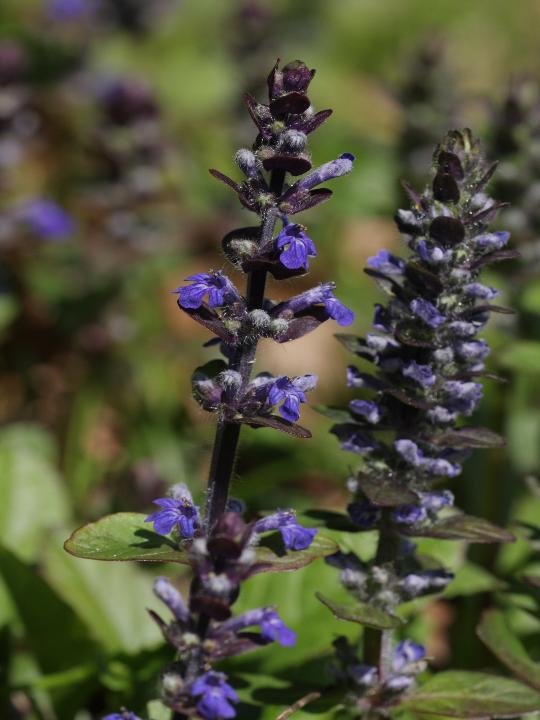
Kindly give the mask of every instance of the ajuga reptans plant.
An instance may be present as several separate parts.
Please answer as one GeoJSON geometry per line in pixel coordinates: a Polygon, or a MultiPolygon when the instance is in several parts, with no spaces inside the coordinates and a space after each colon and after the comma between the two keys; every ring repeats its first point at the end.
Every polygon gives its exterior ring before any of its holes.
{"type": "Polygon", "coordinates": [[[289,218],[330,198],[331,191],[319,185],[349,172],[354,158],[349,153],[312,170],[306,137],[331,115],[330,109],[315,113],[306,92],[315,72],[298,60],[280,69],[277,63],[268,77],[269,103],[264,105],[248,95],[244,102],[259,132],[252,149],[240,149],[235,159],[245,178],[239,183],[213,169],[210,173],[234,190],[243,206],[257,215],[260,224],[231,231],[222,242],[228,260],[248,277],[244,295],[221,269],[192,275],[176,290],[180,310],[205,327],[214,335],[206,345],[218,345],[224,360],[213,360],[193,373],[193,395],[203,409],[216,415],[217,423],[205,512],[201,512],[184,484],[172,486],[169,497],[155,499],[159,509],[147,517],[121,514],[110,516],[75,532],[65,547],[81,557],[166,560],[190,564],[194,574],[187,602],[167,577],[157,578],[154,591],[173,616],[167,621],[151,613],[176,655],[162,675],[162,700],[176,717],[197,715],[210,720],[235,716],[238,697],[225,675],[214,668],[216,662],[275,641],[287,647],[295,642],[294,632],[284,625],[271,605],[234,616],[231,609],[238,596],[241,582],[258,572],[278,570],[276,552],[258,542],[261,535],[274,532],[281,538],[279,569],[293,569],[338,549],[333,542],[296,522],[294,510],[283,510],[247,522],[241,502],[229,499],[229,489],[241,426],[274,428],[297,437],[310,437],[310,432],[297,424],[300,406],[317,381],[314,375],[272,377],[267,371],[251,377],[258,341],[265,336],[283,344],[305,335],[330,318],[343,327],[353,322],[353,313],[334,296],[334,283],[326,282],[277,304],[264,296],[267,273],[282,280],[305,274],[317,251],[305,227],[289,218]],[[126,544],[125,538],[142,534],[149,539],[143,550],[139,542],[126,544]],[[107,546],[106,538],[115,538],[116,549],[107,546]]]}
{"type": "MultiPolygon", "coordinates": [[[[479,518],[469,517],[454,507],[453,493],[444,486],[459,475],[464,461],[473,449],[503,445],[502,438],[490,430],[461,423],[473,414],[482,397],[482,378],[490,377],[484,364],[490,348],[479,335],[493,312],[510,312],[493,303],[498,291],[479,282],[483,267],[512,255],[506,248],[509,232],[489,230],[500,206],[485,191],[496,165],[486,165],[478,141],[467,130],[450,132],[434,152],[433,180],[421,195],[406,185],[412,209],[398,211],[395,221],[411,253],[405,258],[383,250],[368,260],[366,271],[390,297],[386,304],[376,304],[371,332],[361,339],[351,335],[337,336],[346,347],[372,366],[369,372],[352,364],[347,371],[348,386],[362,391],[332,429],[344,450],[362,456],[362,467],[346,482],[352,497],[347,507],[350,531],[378,530],[378,545],[375,556],[368,563],[352,552],[339,552],[326,560],[341,571],[340,580],[356,601],[350,606],[339,605],[324,595],[319,597],[339,618],[364,624],[363,647],[340,637],[336,642],[335,679],[343,685],[348,705],[357,714],[383,714],[400,706],[426,712],[442,711],[415,693],[416,675],[426,668],[426,649],[405,636],[396,644],[392,632],[403,624],[395,610],[403,603],[444,589],[453,577],[445,568],[417,553],[411,538],[426,537],[475,542],[505,542],[513,539],[511,534],[479,518]]],[[[456,713],[467,718],[470,707],[463,704],[476,693],[471,690],[476,673],[460,673],[465,698],[456,713]]],[[[441,697],[451,683],[450,673],[440,673],[432,681],[441,697]]]]}

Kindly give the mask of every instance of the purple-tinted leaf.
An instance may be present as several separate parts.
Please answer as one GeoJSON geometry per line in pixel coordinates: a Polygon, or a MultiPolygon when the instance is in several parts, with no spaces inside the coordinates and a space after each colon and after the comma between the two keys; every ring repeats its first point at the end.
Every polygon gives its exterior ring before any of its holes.
{"type": "Polygon", "coordinates": [[[217,313],[204,302],[198,309],[185,308],[178,304],[181,310],[190,316],[194,320],[205,327],[211,332],[216,335],[228,345],[234,345],[236,342],[236,336],[228,330],[226,328],[217,313]]]}
{"type": "Polygon", "coordinates": [[[306,192],[301,190],[279,201],[279,209],[286,214],[291,215],[307,210],[329,199],[333,194],[330,189],[320,188],[306,192]]]}
{"type": "Polygon", "coordinates": [[[398,628],[403,622],[397,616],[379,609],[373,605],[365,603],[355,602],[354,604],[346,605],[335,603],[317,591],[315,595],[319,601],[325,605],[334,615],[338,619],[356,623],[381,630],[389,630],[398,628]]]}
{"type": "Polygon", "coordinates": [[[272,135],[271,131],[266,127],[273,122],[272,114],[268,106],[262,104],[256,101],[250,94],[246,93],[244,96],[244,101],[250,115],[261,134],[266,139],[270,139],[272,135]]]}
{"type": "Polygon", "coordinates": [[[411,282],[415,284],[418,289],[423,293],[427,289],[435,295],[440,293],[444,287],[437,275],[428,270],[425,266],[413,261],[409,261],[406,266],[405,274],[411,282]]]}
{"type": "Polygon", "coordinates": [[[469,318],[479,314],[482,314],[486,312],[494,312],[499,314],[503,314],[510,315],[515,314],[515,309],[507,308],[500,306],[488,304],[482,305],[477,305],[465,311],[460,316],[464,318],[469,318]]]}
{"type": "Polygon", "coordinates": [[[210,174],[214,177],[219,180],[239,194],[242,189],[240,184],[236,182],[226,175],[217,170],[212,168],[213,169],[209,169],[210,174]]]}
{"type": "Polygon", "coordinates": [[[336,553],[340,549],[335,541],[317,532],[310,546],[302,551],[286,550],[280,533],[273,533],[261,539],[260,543],[255,549],[255,559],[256,569],[254,574],[265,572],[279,572],[301,568],[320,558],[336,553]]]}
{"type": "Polygon", "coordinates": [[[299,425],[291,423],[283,418],[273,415],[268,416],[238,417],[231,419],[231,422],[246,424],[253,428],[266,427],[275,429],[295,437],[304,439],[312,437],[311,431],[299,425]]]}
{"type": "Polygon", "coordinates": [[[477,632],[480,638],[501,662],[505,665],[521,680],[536,690],[540,691],[540,666],[531,659],[521,642],[512,632],[508,626],[502,612],[497,610],[489,610],[483,613],[477,632]]]}
{"type": "Polygon", "coordinates": [[[395,398],[401,402],[412,407],[424,410],[429,410],[432,406],[432,404],[419,398],[412,397],[405,392],[397,388],[384,388],[382,392],[395,398]]]}
{"type": "Polygon", "coordinates": [[[505,718],[516,717],[540,710],[540,694],[518,681],[485,673],[461,671],[440,672],[404,698],[399,704],[399,708],[413,713],[479,720],[490,718],[505,718]]]}
{"type": "Polygon", "coordinates": [[[418,209],[422,209],[422,202],[421,197],[413,187],[405,180],[401,180],[400,183],[405,191],[409,197],[414,206],[418,209]]]}
{"type": "Polygon", "coordinates": [[[467,218],[464,222],[468,225],[473,225],[481,222],[482,224],[486,225],[492,222],[495,218],[499,210],[510,205],[506,202],[500,202],[492,205],[488,208],[480,212],[473,216],[467,218]]]}
{"type": "Polygon", "coordinates": [[[455,218],[444,216],[439,216],[434,219],[430,225],[429,232],[432,239],[436,242],[449,247],[462,242],[465,236],[465,229],[461,221],[455,218]]]}
{"type": "Polygon", "coordinates": [[[457,514],[442,520],[431,526],[413,528],[401,527],[400,531],[408,535],[416,537],[427,537],[451,540],[462,540],[472,543],[488,543],[515,542],[515,536],[507,530],[494,525],[485,519],[463,514],[457,514]]]}
{"type": "Polygon", "coordinates": [[[308,155],[304,153],[300,154],[276,153],[263,160],[263,166],[265,170],[270,171],[276,169],[282,169],[294,176],[298,176],[309,171],[313,165],[308,155]]]}
{"type": "Polygon", "coordinates": [[[333,111],[330,109],[325,109],[316,113],[310,118],[306,120],[303,119],[297,122],[293,121],[290,126],[299,129],[307,135],[315,130],[331,116],[333,111]]]}
{"type": "Polygon", "coordinates": [[[497,169],[499,163],[495,160],[490,166],[477,183],[473,190],[472,189],[471,194],[475,194],[481,191],[488,183],[497,169]]]}
{"type": "Polygon", "coordinates": [[[310,100],[304,93],[293,91],[280,96],[270,102],[270,108],[272,113],[277,114],[285,114],[289,113],[296,114],[300,114],[306,111],[310,105],[310,100]]]}
{"type": "Polygon", "coordinates": [[[124,512],[106,516],[95,522],[89,523],[74,531],[64,544],[65,550],[75,557],[107,561],[171,562],[189,564],[187,552],[170,539],[154,532],[151,525],[145,522],[146,515],[141,513],[124,512]]]}
{"type": "Polygon", "coordinates": [[[472,270],[481,268],[481,267],[494,262],[504,261],[514,259],[521,257],[520,253],[516,250],[510,250],[499,250],[483,255],[479,258],[473,261],[469,266],[472,270]]]}
{"type": "Polygon", "coordinates": [[[455,179],[459,181],[463,180],[464,176],[464,171],[458,156],[451,152],[442,150],[438,155],[437,162],[442,172],[449,174],[455,179]]]}
{"type": "Polygon", "coordinates": [[[449,430],[437,435],[427,438],[432,444],[455,448],[483,448],[504,447],[506,443],[505,439],[498,434],[486,428],[478,427],[464,427],[453,430],[449,430]]]}
{"type": "Polygon", "coordinates": [[[328,319],[325,312],[321,308],[321,312],[317,312],[317,308],[313,308],[308,315],[296,318],[290,321],[286,331],[280,334],[276,339],[280,344],[286,342],[300,338],[318,328],[324,322],[328,319]]]}
{"type": "Polygon", "coordinates": [[[382,507],[393,507],[401,505],[418,503],[418,497],[413,491],[399,483],[395,478],[382,476],[370,476],[359,472],[356,477],[361,490],[372,503],[382,507]]]}

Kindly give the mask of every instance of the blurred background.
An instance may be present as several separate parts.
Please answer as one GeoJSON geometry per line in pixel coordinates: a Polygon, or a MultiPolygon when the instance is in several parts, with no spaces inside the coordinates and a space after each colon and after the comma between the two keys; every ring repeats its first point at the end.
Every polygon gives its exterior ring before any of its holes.
{"type": "MultiPolygon", "coordinates": [[[[63,552],[62,542],[76,526],[120,509],[146,512],[171,482],[187,482],[202,502],[215,422],[190,399],[190,373],[216,353],[202,347],[209,335],[178,310],[172,291],[191,273],[226,267],[219,243],[226,232],[250,221],[233,196],[207,173],[210,166],[232,174],[234,151],[253,142],[256,133],[241,101],[246,90],[265,100],[265,78],[276,59],[301,59],[318,72],[309,91],[317,109],[334,108],[332,119],[311,138],[315,166],[348,151],[358,156],[353,174],[333,185],[334,199],[309,214],[309,232],[320,251],[308,277],[269,286],[269,296],[279,298],[333,278],[338,284],[338,296],[357,312],[356,331],[366,332],[379,292],[361,268],[381,248],[402,249],[391,216],[405,201],[398,179],[406,177],[419,189],[428,181],[433,145],[451,127],[469,126],[482,138],[489,156],[503,161],[492,192],[513,205],[501,214],[500,225],[511,229],[525,260],[497,268],[486,281],[505,290],[502,301],[520,309],[518,318],[496,315],[488,334],[493,347],[490,370],[509,382],[489,382],[478,422],[506,435],[510,444],[503,450],[477,451],[454,487],[461,508],[504,525],[521,521],[521,540],[504,550],[425,540],[420,544],[455,569],[458,578],[441,599],[411,602],[412,637],[427,644],[436,667],[486,668],[495,664],[473,637],[481,609],[496,601],[534,654],[540,650],[536,599],[511,578],[537,567],[540,453],[540,289],[536,267],[540,256],[540,2],[495,0],[337,0],[2,0],[0,7],[0,653],[0,717],[36,720],[90,720],[124,704],[141,713],[155,693],[158,671],[171,657],[150,620],[152,568],[80,561],[63,552]]],[[[324,670],[331,642],[344,628],[312,597],[315,589],[339,596],[336,571],[320,563],[288,576],[262,575],[246,583],[237,610],[272,601],[300,637],[296,649],[270,648],[230,664],[229,673],[259,673],[259,689],[244,697],[243,717],[274,717],[287,702],[291,677],[302,681],[324,670]]],[[[339,451],[326,419],[307,407],[301,420],[313,431],[314,441],[297,441],[270,430],[244,431],[234,490],[253,512],[280,507],[340,509],[346,501],[344,481],[356,458],[339,451]]],[[[314,403],[341,404],[349,399],[343,375],[350,358],[332,337],[337,328],[326,322],[317,332],[286,346],[261,342],[256,368],[289,375],[314,372],[320,377],[314,403]]],[[[350,537],[335,535],[341,543],[370,553],[372,534],[350,537]]]]}

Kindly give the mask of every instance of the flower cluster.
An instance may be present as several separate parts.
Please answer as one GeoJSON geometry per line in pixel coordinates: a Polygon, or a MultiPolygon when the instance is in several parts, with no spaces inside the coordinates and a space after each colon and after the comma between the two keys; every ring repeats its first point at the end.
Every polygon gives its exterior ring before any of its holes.
{"type": "MultiPolygon", "coordinates": [[[[503,445],[501,438],[487,429],[457,425],[461,416],[472,416],[482,396],[481,377],[489,377],[484,364],[490,348],[478,335],[493,312],[511,312],[491,302],[499,293],[479,281],[481,269],[489,263],[515,256],[515,251],[504,249],[510,233],[488,229],[500,207],[485,191],[496,166],[487,166],[469,130],[450,132],[434,153],[433,181],[421,195],[405,185],[412,202],[411,210],[399,210],[395,220],[411,253],[406,259],[383,250],[369,259],[366,271],[390,297],[386,305],[376,304],[371,331],[364,337],[338,336],[345,346],[375,369],[368,373],[352,364],[347,371],[348,386],[363,390],[363,397],[351,400],[342,421],[332,427],[343,449],[363,457],[363,467],[346,481],[353,498],[347,508],[349,521],[358,530],[379,530],[378,550],[371,562],[364,562],[353,553],[337,553],[326,560],[341,571],[341,582],[362,607],[376,608],[385,614],[382,629],[397,620],[392,611],[403,602],[445,589],[453,575],[415,555],[415,545],[403,537],[418,535],[469,539],[459,530],[474,521],[453,508],[454,498],[450,491],[437,489],[442,480],[456,477],[472,448],[503,445]],[[450,526],[455,532],[443,533],[450,526]]],[[[390,668],[386,667],[382,685],[372,661],[384,661],[369,655],[371,664],[359,666],[354,653],[337,648],[346,672],[357,688],[355,698],[368,707],[375,702],[384,706],[390,696],[409,690],[418,667],[424,668],[424,649],[407,641],[399,645],[390,668]]]]}
{"type": "Polygon", "coordinates": [[[228,511],[221,515],[211,534],[207,532],[205,523],[186,485],[180,484],[171,488],[171,496],[154,501],[162,509],[146,518],[160,534],[173,534],[180,542],[191,541],[188,546],[189,560],[194,572],[188,604],[167,577],[158,577],[154,585],[155,594],[167,605],[174,618],[168,623],[152,612],[165,638],[179,654],[179,661],[167,669],[162,680],[164,699],[169,706],[179,712],[197,711],[206,720],[233,717],[237,696],[223,674],[210,670],[212,663],[222,658],[246,652],[272,642],[287,646],[295,644],[295,633],[284,625],[274,607],[267,606],[232,617],[231,608],[238,596],[241,582],[265,568],[265,562],[256,552],[261,534],[279,531],[285,550],[297,551],[309,548],[317,530],[302,527],[296,520],[293,511],[281,511],[250,523],[243,520],[238,503],[230,502],[228,511]],[[205,617],[205,631],[201,633],[200,620],[205,617]]]}
{"type": "Polygon", "coordinates": [[[393,704],[397,696],[414,687],[416,676],[426,668],[426,652],[424,647],[408,639],[401,642],[394,648],[387,674],[382,678],[378,669],[359,660],[354,649],[345,637],[339,637],[334,643],[337,658],[331,670],[335,680],[347,687],[346,702],[354,711],[367,712],[374,707],[380,709],[393,704]]]}

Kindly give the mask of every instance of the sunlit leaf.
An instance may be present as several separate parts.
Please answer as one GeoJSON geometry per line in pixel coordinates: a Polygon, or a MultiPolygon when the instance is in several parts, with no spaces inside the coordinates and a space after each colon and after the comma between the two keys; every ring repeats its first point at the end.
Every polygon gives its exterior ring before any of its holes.
{"type": "Polygon", "coordinates": [[[179,548],[174,541],[153,531],[151,524],[145,522],[145,514],[131,513],[118,513],[106,516],[95,522],[87,524],[76,530],[64,544],[65,550],[76,557],[108,561],[172,562],[188,564],[187,551],[179,548]]]}
{"type": "Polygon", "coordinates": [[[279,572],[301,568],[309,564],[315,560],[337,552],[339,547],[336,541],[317,533],[308,549],[296,551],[286,550],[280,535],[274,534],[262,539],[260,544],[255,548],[256,558],[255,562],[263,564],[258,572],[279,572]]]}

